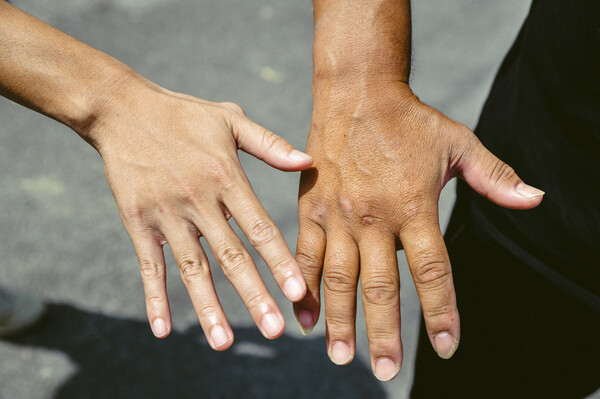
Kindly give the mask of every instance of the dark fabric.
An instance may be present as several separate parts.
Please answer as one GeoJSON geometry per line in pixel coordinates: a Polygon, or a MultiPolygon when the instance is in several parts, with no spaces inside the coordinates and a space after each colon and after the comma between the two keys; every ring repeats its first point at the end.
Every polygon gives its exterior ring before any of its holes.
{"type": "Polygon", "coordinates": [[[461,208],[455,210],[447,235],[448,247],[453,270],[461,321],[461,341],[457,353],[449,360],[440,359],[432,348],[424,326],[421,326],[415,371],[415,379],[411,395],[411,399],[454,398],[509,398],[513,399],[550,398],[564,399],[583,398],[600,388],[600,315],[571,295],[563,291],[508,252],[496,245],[491,245],[476,234],[461,208]]]}
{"type": "Polygon", "coordinates": [[[487,236],[558,285],[600,310],[600,0],[536,0],[516,42],[503,63],[482,113],[476,133],[485,146],[515,169],[524,181],[545,191],[544,201],[537,209],[525,211],[506,210],[471,192],[465,193],[464,200],[468,203],[477,233],[487,236]]]}
{"type": "Polygon", "coordinates": [[[583,398],[600,387],[600,211],[600,0],[534,0],[529,14],[515,43],[502,64],[482,113],[476,133],[486,147],[514,168],[525,182],[546,191],[542,204],[534,210],[520,211],[504,209],[477,195],[464,182],[459,182],[457,201],[446,236],[453,271],[462,331],[460,347],[452,360],[440,360],[432,349],[423,324],[420,335],[412,398],[583,398]]]}

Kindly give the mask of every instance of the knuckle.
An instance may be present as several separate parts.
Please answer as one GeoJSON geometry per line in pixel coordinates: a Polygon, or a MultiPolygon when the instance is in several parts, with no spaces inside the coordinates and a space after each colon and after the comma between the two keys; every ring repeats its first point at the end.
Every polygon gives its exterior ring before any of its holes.
{"type": "Polygon", "coordinates": [[[198,307],[197,306],[196,312],[199,318],[203,319],[207,319],[212,318],[218,314],[218,308],[215,306],[211,304],[203,304],[198,307]]]}
{"type": "Polygon", "coordinates": [[[515,175],[514,169],[507,164],[501,161],[496,159],[491,171],[489,182],[489,186],[488,187],[490,190],[495,188],[499,185],[510,178],[515,175]]]}
{"type": "Polygon", "coordinates": [[[271,132],[266,129],[262,128],[262,138],[261,136],[262,143],[262,147],[266,149],[266,151],[272,151],[276,147],[284,142],[284,140],[280,137],[271,132]]]}
{"type": "Polygon", "coordinates": [[[382,275],[369,279],[371,280],[366,281],[363,287],[362,292],[363,301],[368,304],[375,305],[379,305],[385,303],[389,303],[393,301],[396,301],[399,295],[399,284],[394,278],[382,275]]]}
{"type": "Polygon", "coordinates": [[[276,235],[276,231],[275,227],[271,222],[263,220],[257,220],[250,225],[249,231],[248,238],[252,246],[255,247],[260,246],[272,241],[276,235]]]}
{"type": "Polygon", "coordinates": [[[182,278],[186,282],[190,282],[194,280],[199,277],[206,276],[209,271],[208,266],[197,258],[190,256],[179,258],[178,262],[182,278]]]}
{"type": "Polygon", "coordinates": [[[207,159],[205,160],[207,169],[211,180],[217,185],[221,188],[225,189],[229,189],[233,187],[233,174],[232,169],[224,159],[216,158],[207,159]]]}
{"type": "Polygon", "coordinates": [[[445,330],[447,326],[452,326],[457,319],[456,313],[456,308],[445,303],[443,304],[435,305],[431,304],[425,308],[423,308],[423,312],[424,318],[431,322],[431,320],[435,320],[435,324],[438,330],[445,330]]]}
{"type": "Polygon", "coordinates": [[[381,325],[373,328],[369,332],[368,337],[369,341],[372,345],[376,345],[376,351],[385,353],[389,353],[393,351],[394,341],[399,341],[399,334],[390,331],[388,326],[381,325]]]}
{"type": "Polygon", "coordinates": [[[343,337],[348,335],[352,332],[350,330],[354,319],[345,317],[345,315],[340,312],[331,312],[326,315],[327,329],[331,336],[339,337],[343,337]]]}
{"type": "Polygon", "coordinates": [[[356,284],[355,280],[351,274],[342,267],[335,267],[334,269],[326,271],[323,276],[323,282],[326,289],[335,293],[354,293],[356,290],[356,284]]]}
{"type": "Polygon", "coordinates": [[[239,274],[244,267],[249,261],[249,257],[246,252],[238,248],[234,247],[227,247],[221,251],[219,258],[221,265],[226,276],[229,277],[239,274]]]}
{"type": "Polygon", "coordinates": [[[164,302],[164,301],[163,297],[156,295],[151,295],[147,297],[147,306],[151,307],[152,308],[158,308],[162,306],[164,302]]]}
{"type": "Polygon", "coordinates": [[[240,115],[245,115],[245,113],[242,107],[236,103],[230,102],[221,102],[220,105],[240,115]]]}
{"type": "Polygon", "coordinates": [[[245,302],[248,309],[258,309],[264,307],[264,304],[268,302],[265,296],[262,292],[258,291],[254,291],[250,293],[249,293],[247,297],[245,298],[245,302]]]}
{"type": "Polygon", "coordinates": [[[161,278],[163,271],[163,266],[158,263],[154,261],[148,260],[140,260],[140,270],[144,278],[161,278]]]}
{"type": "Polygon", "coordinates": [[[320,262],[318,257],[314,254],[305,250],[298,249],[296,253],[296,259],[298,263],[303,270],[303,272],[307,270],[310,272],[311,270],[315,270],[320,273],[322,266],[321,262],[320,262]]]}
{"type": "Polygon", "coordinates": [[[451,270],[446,264],[445,259],[438,255],[434,255],[425,253],[421,255],[416,261],[414,276],[414,280],[416,285],[432,289],[436,289],[446,284],[451,275],[451,270]]]}

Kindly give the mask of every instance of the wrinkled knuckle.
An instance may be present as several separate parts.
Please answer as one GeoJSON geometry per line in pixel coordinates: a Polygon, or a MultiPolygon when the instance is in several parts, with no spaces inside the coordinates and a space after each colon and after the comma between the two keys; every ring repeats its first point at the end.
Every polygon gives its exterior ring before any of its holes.
{"type": "Polygon", "coordinates": [[[262,133],[262,147],[267,150],[265,151],[270,151],[274,150],[277,146],[281,145],[284,141],[282,138],[269,131],[268,130],[263,128],[262,133]]]}
{"type": "Polygon", "coordinates": [[[356,291],[356,283],[351,273],[350,273],[342,267],[336,267],[332,270],[329,270],[323,274],[323,282],[326,289],[334,293],[347,293],[356,291]]]}
{"type": "Polygon", "coordinates": [[[447,266],[445,260],[438,256],[432,255],[422,255],[416,262],[414,277],[415,284],[432,289],[438,288],[447,282],[447,281],[451,276],[451,270],[447,266]]]}
{"type": "Polygon", "coordinates": [[[259,309],[263,307],[266,302],[267,304],[267,299],[263,293],[259,291],[255,291],[251,293],[245,298],[245,302],[248,309],[259,309]]]}
{"type": "Polygon", "coordinates": [[[383,216],[385,213],[382,206],[380,205],[378,200],[371,198],[366,197],[354,202],[356,205],[355,212],[356,216],[362,225],[372,225],[384,219],[383,216]]]}
{"type": "Polygon", "coordinates": [[[344,317],[341,313],[337,312],[336,313],[331,312],[331,313],[326,315],[327,327],[328,333],[329,331],[330,336],[342,337],[348,334],[348,330],[347,325],[351,323],[349,320],[344,317]]]}
{"type": "Polygon", "coordinates": [[[249,231],[248,238],[250,242],[253,247],[261,246],[270,242],[275,238],[276,232],[276,228],[271,222],[263,220],[257,220],[251,224],[249,231]]]}
{"type": "Polygon", "coordinates": [[[452,307],[448,304],[440,304],[436,305],[430,305],[426,308],[423,309],[423,315],[430,323],[433,321],[437,327],[438,330],[446,330],[454,324],[457,319],[456,313],[456,308],[452,307]]]}
{"type": "Polygon", "coordinates": [[[157,308],[161,307],[164,303],[164,301],[163,297],[155,295],[152,295],[147,297],[147,306],[151,308],[157,308]]]}
{"type": "Polygon", "coordinates": [[[392,331],[385,330],[384,326],[378,326],[378,328],[373,328],[369,331],[368,338],[371,345],[376,345],[375,351],[387,354],[392,352],[393,344],[394,340],[398,340],[398,335],[392,333],[392,331]]]}
{"type": "Polygon", "coordinates": [[[143,277],[148,278],[158,278],[162,277],[163,267],[159,263],[149,260],[140,260],[140,270],[143,277]]]}
{"type": "Polygon", "coordinates": [[[224,189],[228,189],[233,187],[233,174],[232,169],[223,159],[214,158],[205,160],[208,172],[211,180],[215,184],[224,189]]]}
{"type": "Polygon", "coordinates": [[[492,169],[490,176],[489,185],[488,187],[490,190],[495,188],[511,178],[515,175],[514,169],[507,164],[499,160],[495,160],[495,163],[492,169]]]}
{"type": "Polygon", "coordinates": [[[321,262],[320,262],[318,257],[314,254],[310,252],[302,250],[297,250],[296,255],[296,259],[299,265],[303,270],[303,272],[307,271],[310,273],[311,270],[315,270],[320,273],[322,266],[321,262]]]}
{"type": "Polygon", "coordinates": [[[243,251],[238,248],[234,247],[226,247],[221,253],[219,257],[221,265],[226,276],[230,277],[238,274],[242,271],[244,267],[249,261],[249,256],[243,251]]]}
{"type": "Polygon", "coordinates": [[[384,276],[380,276],[371,279],[365,283],[362,290],[363,301],[368,304],[375,305],[392,302],[397,300],[399,293],[399,286],[397,281],[391,277],[384,276]]]}
{"type": "Polygon", "coordinates": [[[138,204],[130,204],[121,206],[121,214],[124,220],[131,222],[138,222],[143,221],[146,217],[148,211],[145,207],[138,204]]]}
{"type": "Polygon", "coordinates": [[[182,279],[186,282],[190,282],[194,280],[199,277],[205,276],[208,271],[207,265],[202,262],[198,259],[194,257],[184,257],[179,260],[179,265],[181,272],[182,279]]]}
{"type": "Polygon", "coordinates": [[[211,304],[201,304],[196,310],[197,315],[201,319],[211,319],[215,317],[218,313],[218,311],[217,307],[211,304]]]}
{"type": "Polygon", "coordinates": [[[310,202],[308,211],[305,214],[308,220],[313,223],[319,226],[323,226],[328,218],[329,212],[329,208],[323,203],[319,201],[316,201],[308,199],[306,200],[310,202]]]}

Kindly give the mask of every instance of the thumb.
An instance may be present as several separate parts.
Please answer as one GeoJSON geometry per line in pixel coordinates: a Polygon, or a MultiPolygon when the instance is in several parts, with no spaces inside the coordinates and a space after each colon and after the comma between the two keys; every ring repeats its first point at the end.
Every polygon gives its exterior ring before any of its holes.
{"type": "Polygon", "coordinates": [[[464,180],[477,192],[497,204],[507,208],[516,209],[531,209],[540,204],[545,193],[537,188],[525,184],[518,176],[510,166],[500,160],[484,147],[477,139],[473,150],[464,154],[456,167],[461,173],[464,180]]]}
{"type": "Polygon", "coordinates": [[[307,169],[311,166],[313,161],[311,156],[296,149],[284,139],[247,118],[240,115],[233,118],[231,122],[232,131],[235,138],[240,149],[262,160],[269,165],[281,170],[288,171],[298,171],[307,169]]]}

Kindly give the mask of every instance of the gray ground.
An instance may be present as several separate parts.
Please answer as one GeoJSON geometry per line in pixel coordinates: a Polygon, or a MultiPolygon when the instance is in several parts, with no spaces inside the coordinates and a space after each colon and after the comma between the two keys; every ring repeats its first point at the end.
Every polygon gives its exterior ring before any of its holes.
{"type": "MultiPolygon", "coordinates": [[[[236,345],[224,354],[210,351],[173,262],[169,257],[169,287],[175,330],[167,340],[154,340],[146,323],[142,289],[134,252],[118,216],[103,174],[102,162],[96,152],[65,127],[0,98],[0,283],[41,297],[50,304],[50,314],[43,328],[18,340],[0,342],[0,398],[113,398],[280,397],[319,398],[408,397],[419,317],[418,303],[401,253],[403,334],[406,357],[402,373],[394,382],[383,384],[370,375],[363,317],[358,317],[359,355],[348,367],[335,367],[326,359],[322,320],[310,337],[301,337],[289,306],[276,288],[270,275],[263,274],[289,322],[285,335],[275,342],[261,338],[240,300],[219,271],[215,270],[215,283],[236,334],[236,345]]],[[[217,101],[233,101],[242,105],[251,117],[303,149],[311,113],[311,54],[312,22],[310,1],[278,0],[93,0],[15,0],[17,5],[41,19],[118,58],[166,88],[217,101]]],[[[422,99],[472,128],[499,63],[516,35],[530,1],[430,0],[414,2],[414,47],[413,88],[422,99]]],[[[248,156],[242,156],[246,170],[259,197],[294,249],[297,230],[296,200],[298,175],[275,171],[248,156]]],[[[451,184],[441,198],[441,222],[446,223],[453,198],[451,184]]],[[[263,272],[265,265],[255,257],[263,272]]]]}

